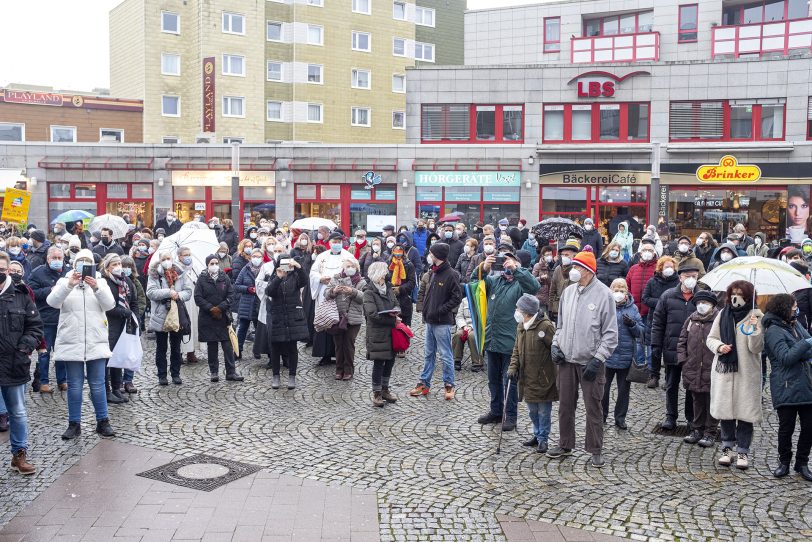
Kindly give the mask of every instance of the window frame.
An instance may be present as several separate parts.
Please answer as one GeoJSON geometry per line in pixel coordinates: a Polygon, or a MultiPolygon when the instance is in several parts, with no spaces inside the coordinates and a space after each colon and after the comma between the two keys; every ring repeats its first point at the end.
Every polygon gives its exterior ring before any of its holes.
{"type": "Polygon", "coordinates": [[[678,6],[678,37],[677,44],[688,43],[698,43],[698,3],[692,4],[682,4],[678,6]],[[684,30],[681,28],[683,16],[683,10],[688,9],[693,8],[694,12],[694,16],[696,23],[696,27],[692,30],[684,30]],[[693,33],[695,37],[692,39],[683,39],[683,35],[689,35],[693,33]]]}
{"type": "Polygon", "coordinates": [[[107,131],[108,132],[117,132],[120,134],[119,139],[116,143],[125,143],[125,130],[120,128],[108,128],[100,127],[99,130],[99,142],[102,143],[103,132],[107,131]]]}
{"type": "Polygon", "coordinates": [[[372,0],[352,0],[351,5],[351,9],[352,13],[367,15],[371,15],[372,11],[371,12],[372,4],[372,0]],[[362,11],[357,8],[357,2],[361,1],[366,1],[367,11],[362,11]]]}
{"type": "Polygon", "coordinates": [[[306,43],[307,45],[322,46],[324,45],[324,26],[320,25],[307,24],[306,43]],[[319,42],[315,43],[310,41],[310,33],[311,29],[319,29],[319,42]]]}
{"type": "Polygon", "coordinates": [[[406,94],[406,74],[394,73],[392,76],[392,93],[406,94]],[[396,78],[402,78],[403,83],[402,90],[395,90],[395,82],[396,78]]]}
{"type": "Polygon", "coordinates": [[[646,101],[612,102],[604,101],[600,102],[547,102],[542,105],[542,128],[541,132],[542,142],[546,144],[582,144],[586,143],[595,144],[607,144],[622,143],[643,144],[650,143],[651,135],[651,103],[646,101]],[[648,117],[646,137],[638,139],[629,139],[628,135],[629,121],[628,113],[630,104],[646,105],[648,109],[648,117]],[[620,106],[620,118],[617,139],[600,139],[600,114],[601,106],[620,106]],[[579,111],[584,106],[590,106],[590,139],[573,139],[572,134],[573,127],[572,120],[573,106],[579,106],[579,111]],[[562,139],[545,139],[544,132],[545,114],[548,107],[553,111],[559,111],[558,107],[563,107],[563,134],[562,139]]]}
{"type": "Polygon", "coordinates": [[[351,47],[352,51],[370,53],[372,52],[372,34],[369,32],[355,30],[351,30],[351,47]],[[362,35],[366,35],[368,48],[364,49],[358,48],[356,45],[356,36],[360,36],[362,35]]]}
{"type": "Polygon", "coordinates": [[[278,100],[266,100],[266,122],[284,122],[283,113],[283,102],[278,100]],[[270,117],[269,112],[268,106],[273,103],[279,104],[279,118],[274,118],[270,117]]]}
{"type": "Polygon", "coordinates": [[[436,45],[433,43],[423,42],[419,42],[415,41],[415,46],[414,59],[417,61],[427,62],[434,63],[436,56],[435,58],[436,45]],[[432,54],[431,58],[432,59],[428,60],[422,57],[418,58],[417,53],[417,49],[419,45],[422,52],[425,52],[426,46],[431,46],[432,54]]]}
{"type": "Polygon", "coordinates": [[[76,126],[62,125],[49,125],[49,142],[54,143],[76,143],[78,138],[77,128],[76,126]],[[70,129],[73,133],[73,137],[72,141],[66,142],[58,142],[54,141],[53,137],[54,133],[54,129],[70,129]]]}
{"type": "Polygon", "coordinates": [[[765,21],[766,6],[767,0],[761,0],[757,2],[745,3],[728,7],[723,9],[721,26],[743,26],[757,24],[764,24],[784,22],[803,19],[809,17],[808,12],[805,17],[789,18],[789,0],[782,0],[783,12],[782,19],[775,21],[765,21]],[[760,5],[761,9],[760,20],[748,23],[743,22],[745,8],[752,8],[760,5]],[[724,17],[726,13],[732,13],[737,10],[740,23],[724,24],[724,17]]]}
{"type": "Polygon", "coordinates": [[[178,77],[181,76],[181,55],[178,53],[171,53],[161,52],[161,75],[172,76],[178,77]],[[164,71],[164,57],[177,57],[178,69],[177,73],[175,73],[164,71]]]}
{"type": "Polygon", "coordinates": [[[436,11],[434,8],[423,6],[419,6],[415,5],[415,25],[420,26],[435,28],[436,26],[436,11]],[[418,17],[418,13],[422,12],[423,14],[427,13],[431,13],[431,24],[427,24],[423,20],[426,16],[418,17]]]}
{"type": "Polygon", "coordinates": [[[307,104],[306,119],[306,123],[319,124],[323,124],[324,120],[324,103],[308,102],[307,104]],[[319,110],[319,120],[310,120],[309,110],[311,106],[318,106],[319,110]]]}
{"type": "Polygon", "coordinates": [[[241,145],[245,143],[245,137],[239,136],[224,136],[222,139],[223,144],[227,144],[231,145],[237,143],[241,145]]]}
{"type": "Polygon", "coordinates": [[[284,62],[277,60],[266,60],[266,82],[284,82],[283,68],[284,62]],[[279,65],[279,79],[270,79],[270,72],[269,68],[271,64],[279,65]]]}
{"type": "Polygon", "coordinates": [[[372,111],[371,107],[367,106],[351,106],[351,126],[356,127],[361,127],[370,128],[372,120],[372,111]],[[367,111],[367,124],[361,124],[356,122],[356,111],[367,111]]]}
{"type": "Polygon", "coordinates": [[[615,14],[611,14],[600,17],[596,17],[583,20],[582,27],[582,37],[610,37],[629,35],[654,32],[654,29],[644,31],[640,31],[639,16],[644,13],[653,13],[653,9],[644,9],[639,11],[631,13],[615,14]],[[621,33],[621,18],[631,16],[632,14],[635,18],[635,27],[634,32],[628,33],[621,33]],[[587,32],[587,22],[600,21],[600,33],[594,36],[590,36],[587,32]],[[605,22],[611,19],[617,19],[617,32],[613,34],[605,34],[605,22]]]}
{"type": "Polygon", "coordinates": [[[372,70],[365,68],[351,68],[351,88],[355,89],[364,90],[372,90],[372,84],[371,80],[372,74],[372,70]],[[357,74],[360,72],[367,72],[368,87],[362,87],[357,85],[357,74]]]}
{"type": "Polygon", "coordinates": [[[238,77],[246,77],[246,57],[242,55],[231,54],[227,53],[223,53],[221,63],[221,75],[225,76],[238,77]],[[241,60],[242,73],[238,73],[226,72],[227,65],[231,69],[231,64],[230,60],[236,58],[242,59],[241,60]],[[227,63],[227,58],[229,60],[227,63]]]}
{"type": "Polygon", "coordinates": [[[270,20],[266,20],[266,41],[276,43],[284,43],[284,24],[282,21],[270,20]],[[268,35],[268,28],[272,25],[279,25],[279,39],[271,39],[268,35]]]}
{"type": "Polygon", "coordinates": [[[180,14],[172,11],[166,10],[161,10],[161,32],[164,33],[172,34],[176,35],[180,35],[181,28],[180,19],[180,14]],[[177,27],[177,31],[167,30],[164,25],[164,15],[174,15],[176,19],[177,27]]]}
{"type": "MultiPolygon", "coordinates": [[[[775,103],[759,103],[755,101],[751,104],[731,104],[731,101],[747,101],[745,100],[674,100],[669,102],[669,142],[739,142],[752,141],[756,142],[769,141],[786,141],[787,103],[779,100],[775,103]],[[717,103],[722,102],[722,136],[718,138],[704,138],[696,137],[672,139],[671,134],[671,103],[692,103],[701,112],[701,103],[717,103]],[[762,108],[766,105],[770,106],[783,105],[782,126],[781,130],[782,138],[766,138],[761,135],[762,108]],[[751,115],[751,138],[732,138],[731,133],[731,108],[740,105],[750,105],[753,109],[751,115]]],[[[695,116],[695,122],[699,123],[699,118],[695,116]]]]}
{"type": "Polygon", "coordinates": [[[324,64],[313,64],[307,63],[307,84],[320,85],[324,84],[324,64]],[[310,81],[310,67],[319,67],[318,81],[310,81]]]}
{"type": "Polygon", "coordinates": [[[161,109],[161,116],[168,117],[177,118],[181,117],[181,111],[182,113],[181,104],[181,96],[176,94],[162,94],[161,97],[162,108],[161,109]],[[177,114],[167,114],[164,109],[164,98],[175,98],[177,101],[177,114]]]}
{"type": "Polygon", "coordinates": [[[222,33],[242,36],[246,35],[246,16],[240,13],[225,11],[225,9],[222,13],[221,27],[222,33]],[[230,29],[233,25],[232,18],[237,17],[242,18],[242,32],[236,32],[230,29]],[[229,20],[229,30],[226,30],[226,21],[227,17],[229,20]]]}
{"type": "MultiPolygon", "coordinates": [[[[525,104],[515,103],[470,103],[466,104],[454,103],[439,103],[435,104],[421,104],[420,113],[420,136],[421,144],[474,144],[478,145],[497,144],[524,144],[526,136],[526,109],[525,104]],[[423,131],[424,110],[426,106],[434,107],[441,106],[464,106],[468,108],[468,139],[425,139],[423,131]],[[476,115],[477,107],[494,107],[495,115],[494,140],[477,139],[476,122],[476,115]],[[504,139],[504,107],[521,107],[522,136],[519,140],[504,139]]],[[[444,111],[443,115],[448,116],[444,111]]]]}
{"type": "Polygon", "coordinates": [[[405,130],[405,110],[392,110],[392,123],[391,128],[397,130],[405,130]],[[398,114],[402,116],[402,126],[395,126],[395,115],[399,115],[398,114]]]}
{"type": "Polygon", "coordinates": [[[392,16],[393,20],[400,21],[408,21],[408,16],[406,6],[406,2],[401,0],[393,0],[393,7],[392,16]],[[395,7],[399,5],[403,7],[403,17],[399,18],[395,16],[395,7]]]}
{"type": "Polygon", "coordinates": [[[554,16],[552,17],[544,17],[543,22],[543,35],[542,52],[543,54],[552,53],[561,53],[561,16],[554,16]],[[554,41],[547,38],[547,21],[558,20],[558,40],[554,41]],[[548,50],[547,45],[556,45],[558,48],[548,50]]]}
{"type": "Polygon", "coordinates": [[[2,143],[22,142],[26,142],[25,135],[25,123],[11,122],[0,122],[0,126],[20,127],[21,131],[21,137],[20,141],[12,140],[7,141],[3,140],[2,143]]]}
{"type": "Polygon", "coordinates": [[[408,58],[408,49],[407,51],[408,40],[407,38],[397,37],[393,37],[392,42],[392,56],[400,58],[408,58]],[[397,54],[396,52],[395,45],[396,41],[403,41],[403,54],[397,54]]]}
{"type": "Polygon", "coordinates": [[[245,96],[223,95],[221,102],[221,116],[224,118],[246,118],[246,100],[245,96]],[[230,111],[232,109],[231,100],[242,100],[242,114],[238,115],[232,114],[230,111]],[[226,113],[226,104],[228,100],[229,105],[228,109],[229,113],[226,113]]]}

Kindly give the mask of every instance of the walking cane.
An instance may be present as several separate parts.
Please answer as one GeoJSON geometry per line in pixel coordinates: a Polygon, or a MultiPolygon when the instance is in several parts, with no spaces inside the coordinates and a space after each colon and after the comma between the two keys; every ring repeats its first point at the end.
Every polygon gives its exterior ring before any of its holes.
{"type": "MultiPolygon", "coordinates": [[[[508,380],[503,398],[504,398],[504,403],[502,420],[502,424],[504,424],[506,420],[506,412],[508,401],[508,396],[510,389],[512,379],[508,377],[508,380]]],[[[499,454],[501,453],[501,446],[502,436],[504,432],[500,426],[499,439],[496,453],[499,454]]]]}

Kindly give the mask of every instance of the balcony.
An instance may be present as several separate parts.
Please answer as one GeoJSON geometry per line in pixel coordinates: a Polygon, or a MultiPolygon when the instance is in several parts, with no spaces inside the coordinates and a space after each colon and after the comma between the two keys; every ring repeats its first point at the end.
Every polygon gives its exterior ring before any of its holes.
{"type": "Polygon", "coordinates": [[[573,64],[584,64],[622,62],[655,61],[659,59],[659,32],[645,32],[644,33],[624,34],[608,36],[575,37],[571,38],[571,60],[573,64]]]}
{"type": "Polygon", "coordinates": [[[804,50],[808,52],[812,47],[812,18],[732,26],[717,26],[712,29],[712,57],[723,56],[732,56],[733,58],[759,56],[766,54],[777,53],[781,55],[787,55],[793,50],[804,50]]]}

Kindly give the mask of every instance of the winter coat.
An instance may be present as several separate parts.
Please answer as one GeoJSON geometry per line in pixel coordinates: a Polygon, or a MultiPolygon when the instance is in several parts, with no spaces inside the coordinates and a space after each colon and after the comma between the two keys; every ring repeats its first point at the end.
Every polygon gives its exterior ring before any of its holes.
{"type": "Polygon", "coordinates": [[[628,295],[626,301],[620,305],[616,305],[616,314],[618,333],[618,341],[617,346],[612,354],[606,361],[606,367],[613,369],[628,369],[633,359],[639,364],[644,363],[643,349],[641,345],[644,329],[643,321],[632,296],[628,295]],[[633,326],[627,326],[623,320],[624,315],[629,316],[633,321],[633,326]]]}
{"type": "Polygon", "coordinates": [[[217,342],[229,340],[228,326],[230,326],[234,289],[231,281],[225,273],[219,271],[215,279],[207,271],[203,271],[199,276],[195,287],[194,296],[195,303],[200,309],[198,313],[198,341],[203,342],[217,342]],[[210,310],[214,307],[219,307],[221,311],[221,318],[215,319],[210,310]]]}
{"type": "Polygon", "coordinates": [[[230,277],[234,282],[238,278],[241,271],[245,267],[250,263],[250,258],[246,257],[242,254],[236,254],[232,256],[231,266],[231,270],[230,277]]]}
{"type": "Polygon", "coordinates": [[[368,278],[368,271],[370,266],[374,263],[379,262],[383,262],[389,265],[389,259],[384,256],[382,252],[377,255],[370,251],[362,256],[363,257],[359,260],[359,264],[361,268],[361,273],[364,278],[368,278]]]}
{"type": "MultiPolygon", "coordinates": [[[[167,300],[170,300],[170,287],[166,280],[162,267],[149,271],[148,284],[146,292],[147,297],[151,302],[151,314],[148,329],[155,332],[163,332],[163,327],[168,311],[167,300]]],[[[192,279],[176,264],[173,269],[178,273],[178,277],[173,288],[179,295],[178,303],[185,303],[191,299],[193,295],[192,279]]]]}
{"type": "Polygon", "coordinates": [[[584,229],[584,232],[581,245],[583,246],[590,245],[593,249],[593,254],[598,255],[602,254],[603,250],[603,239],[601,235],[598,230],[593,228],[593,229],[588,231],[584,229]]]}
{"type": "Polygon", "coordinates": [[[0,386],[15,386],[27,383],[30,379],[31,352],[37,349],[43,337],[43,325],[34,302],[31,298],[27,287],[23,284],[14,285],[8,277],[7,279],[9,286],[0,295],[0,359],[0,386]]]}
{"type": "Polygon", "coordinates": [[[427,227],[422,230],[416,228],[411,232],[414,245],[420,257],[422,258],[425,256],[426,248],[426,244],[428,237],[429,233],[427,227]]]}
{"type": "Polygon", "coordinates": [[[426,289],[428,285],[430,277],[432,272],[430,270],[423,273],[420,279],[417,301],[415,306],[415,310],[420,313],[422,313],[422,309],[425,296],[426,289]]]}
{"type": "Polygon", "coordinates": [[[712,261],[712,257],[716,249],[711,245],[709,244],[705,247],[694,247],[694,251],[695,257],[699,259],[703,263],[704,269],[708,270],[712,261]]]}
{"type": "Polygon", "coordinates": [[[569,279],[569,274],[572,264],[566,266],[562,265],[557,266],[553,272],[550,282],[548,306],[548,312],[554,317],[558,314],[559,310],[560,299],[565,289],[573,283],[569,279]]]}
{"type": "Polygon", "coordinates": [[[234,305],[237,307],[238,319],[243,320],[256,320],[258,317],[260,301],[255,290],[253,294],[248,292],[248,288],[255,288],[256,275],[250,265],[246,265],[241,269],[234,285],[234,305]]]}
{"type": "Polygon", "coordinates": [[[527,239],[523,243],[520,249],[525,251],[530,254],[530,270],[535,265],[538,260],[540,251],[540,246],[538,242],[534,238],[532,245],[531,240],[527,239]]]}
{"type": "Polygon", "coordinates": [[[154,231],[161,228],[165,230],[165,234],[167,237],[179,231],[182,225],[180,220],[175,219],[171,225],[168,222],[165,217],[158,220],[155,225],[154,231]]]}
{"type": "Polygon", "coordinates": [[[618,344],[618,332],[616,314],[616,304],[609,288],[594,277],[587,285],[581,288],[576,284],[567,287],[560,300],[556,333],[553,343],[560,348],[568,362],[581,365],[585,365],[594,357],[604,362],[611,357],[618,344]]]}
{"type": "MultiPolygon", "coordinates": [[[[766,238],[765,234],[761,232],[757,232],[755,235],[753,240],[754,242],[746,246],[745,251],[748,256],[758,256],[767,257],[768,252],[769,250],[766,244],[766,238]],[[755,238],[761,238],[761,244],[756,248],[755,242],[755,238]]],[[[743,240],[740,244],[744,244],[743,240]]]]}
{"type": "Polygon", "coordinates": [[[714,353],[707,347],[707,339],[719,310],[716,306],[704,316],[694,311],[683,325],[677,345],[677,363],[682,366],[682,375],[683,385],[688,391],[700,393],[709,393],[711,386],[711,369],[714,357],[714,353]]]}
{"type": "Polygon", "coordinates": [[[358,260],[360,261],[362,257],[371,252],[371,246],[369,242],[365,241],[363,245],[358,247],[355,242],[351,242],[347,250],[358,260]]]}
{"type": "Polygon", "coordinates": [[[430,272],[423,299],[422,313],[424,323],[435,325],[454,325],[456,312],[463,296],[459,276],[450,265],[448,261],[444,261],[436,271],[430,272]]]}
{"type": "Polygon", "coordinates": [[[632,257],[634,252],[633,247],[634,242],[633,235],[629,230],[629,226],[628,222],[621,222],[618,226],[618,230],[613,239],[612,240],[613,243],[618,243],[621,248],[621,256],[625,261],[629,261],[632,257]],[[619,228],[620,224],[624,226],[625,232],[621,233],[619,228]]]}
{"type": "MultiPolygon", "coordinates": [[[[31,272],[41,265],[47,265],[47,252],[51,245],[51,243],[47,240],[38,248],[33,248],[33,246],[26,256],[31,272]]],[[[30,276],[25,276],[24,278],[27,282],[30,276]]]]}
{"type": "Polygon", "coordinates": [[[764,336],[761,321],[763,314],[759,309],[751,310],[741,321],[735,323],[735,332],[738,363],[738,372],[721,373],[716,370],[718,359],[718,348],[724,344],[720,337],[720,328],[721,310],[714,321],[705,345],[715,354],[711,371],[711,400],[710,411],[712,416],[719,420],[740,420],[756,424],[762,421],[761,399],[762,377],[761,353],[764,346],[764,336]],[[750,335],[743,334],[740,329],[742,322],[746,325],[752,315],[756,316],[759,322],[755,331],[750,335]]]}
{"type": "Polygon", "coordinates": [[[655,272],[652,278],[647,282],[643,291],[642,300],[644,305],[648,308],[647,315],[647,327],[650,328],[653,320],[654,311],[660,298],[664,292],[679,285],[679,279],[677,273],[667,278],[661,274],[655,272]]]}
{"type": "Polygon", "coordinates": [[[701,278],[706,272],[706,268],[700,259],[694,255],[693,250],[689,250],[688,252],[683,254],[678,249],[672,256],[678,264],[678,269],[680,264],[684,261],[689,262],[684,265],[693,265],[699,269],[699,277],[701,278]]]}
{"type": "Polygon", "coordinates": [[[771,364],[770,385],[773,408],[806,405],[812,404],[812,348],[808,341],[811,335],[798,323],[791,325],[776,315],[768,313],[762,321],[765,328],[764,346],[771,364]]]}
{"type": "Polygon", "coordinates": [[[408,259],[414,267],[417,274],[421,273],[423,269],[423,263],[419,252],[415,247],[411,232],[405,231],[396,235],[396,241],[404,246],[405,255],[405,259],[408,259]]]}
{"type": "Polygon", "coordinates": [[[92,250],[93,253],[98,255],[102,259],[109,254],[115,254],[121,256],[125,256],[124,251],[120,244],[116,241],[112,241],[110,245],[105,245],[101,242],[96,245],[92,250]]]}
{"type": "Polygon", "coordinates": [[[516,339],[512,352],[508,372],[519,374],[517,385],[519,399],[531,403],[554,401],[558,401],[558,392],[556,384],[558,370],[551,357],[551,346],[555,331],[555,326],[544,313],[540,312],[526,331],[523,324],[519,323],[515,331],[516,339]]]}
{"type": "Polygon", "coordinates": [[[462,284],[468,283],[471,275],[465,275],[470,265],[472,257],[468,255],[463,251],[463,254],[460,255],[454,268],[460,276],[460,280],[462,284]]]}
{"type": "Polygon", "coordinates": [[[646,318],[649,311],[649,307],[643,300],[643,294],[646,286],[650,279],[655,275],[657,260],[653,259],[647,262],[642,260],[629,268],[625,278],[629,292],[634,299],[641,317],[646,318]]]}
{"type": "Polygon", "coordinates": [[[536,294],[536,296],[542,306],[547,307],[549,302],[550,288],[551,280],[550,280],[553,270],[544,260],[535,264],[532,270],[532,274],[539,283],[540,287],[536,294]]]}
{"type": "Polygon", "coordinates": [[[119,288],[109,276],[102,279],[108,284],[115,303],[114,307],[106,312],[108,325],[108,340],[111,351],[114,348],[127,324],[135,321],[132,316],[137,314],[138,303],[136,294],[135,287],[130,279],[122,275],[122,279],[127,286],[128,294],[126,299],[129,309],[126,309],[120,302],[119,288]]]}
{"type": "Polygon", "coordinates": [[[147,304],[147,300],[145,292],[140,281],[140,276],[139,279],[133,280],[131,277],[130,280],[133,285],[135,290],[136,300],[136,307],[132,310],[139,319],[145,312],[147,304]]]}
{"type": "Polygon", "coordinates": [[[684,323],[696,309],[693,298],[687,301],[683,297],[681,287],[677,286],[664,292],[660,297],[653,314],[651,329],[651,335],[652,357],[657,357],[661,352],[666,365],[677,365],[677,345],[684,323]]]}
{"type": "Polygon", "coordinates": [[[271,342],[288,342],[305,340],[309,338],[309,332],[299,292],[308,283],[308,278],[303,269],[298,268],[281,278],[274,272],[268,283],[266,294],[269,299],[271,321],[271,342]]]}
{"type": "Polygon", "coordinates": [[[228,228],[223,228],[221,232],[218,237],[218,242],[224,242],[228,245],[229,252],[233,254],[237,249],[240,239],[238,234],[232,226],[228,228]]]}
{"type": "Polygon", "coordinates": [[[364,287],[362,296],[363,304],[363,312],[366,319],[366,344],[367,360],[394,360],[394,353],[392,349],[392,330],[396,324],[396,316],[391,314],[379,314],[377,313],[399,307],[391,285],[386,282],[386,292],[383,296],[374,284],[369,283],[364,287]]]}
{"type": "Polygon", "coordinates": [[[353,285],[350,277],[343,277],[343,273],[332,278],[325,291],[325,299],[335,299],[338,310],[340,316],[347,315],[347,321],[349,325],[360,325],[364,323],[365,319],[363,311],[363,301],[364,291],[367,281],[361,278],[357,284],[353,285]],[[333,289],[338,286],[348,286],[354,289],[352,294],[336,294],[333,289]]]}
{"type": "Polygon", "coordinates": [[[628,271],[628,264],[622,258],[618,261],[610,261],[604,258],[600,258],[597,262],[597,278],[607,286],[611,285],[612,281],[618,278],[625,278],[628,271]]]}
{"type": "Polygon", "coordinates": [[[446,239],[444,235],[441,235],[440,242],[448,244],[450,249],[448,259],[449,264],[454,268],[456,268],[457,263],[464,250],[464,243],[458,239],[458,238],[455,232],[450,239],[446,239]]]}
{"type": "Polygon", "coordinates": [[[106,312],[114,308],[115,300],[107,282],[97,275],[97,289],[95,293],[91,287],[83,283],[73,287],[69,285],[67,277],[60,278],[47,297],[47,304],[60,311],[56,339],[52,355],[52,361],[86,361],[110,358],[112,354],[108,340],[108,325],[106,312]]]}
{"type": "Polygon", "coordinates": [[[720,265],[728,262],[722,262],[721,257],[721,250],[726,249],[730,250],[733,254],[733,258],[727,261],[731,261],[739,256],[737,247],[731,243],[727,242],[721,245],[714,253],[712,257],[711,266],[707,269],[710,271],[716,268],[720,265]]]}
{"type": "Polygon", "coordinates": [[[48,304],[46,300],[52,289],[59,279],[67,275],[72,269],[65,265],[61,272],[53,271],[47,264],[39,266],[33,270],[27,282],[34,293],[36,305],[39,312],[42,323],[45,326],[51,325],[56,326],[59,320],[59,310],[55,309],[48,304]]]}
{"type": "MultiPolygon", "coordinates": [[[[509,354],[513,351],[513,347],[516,340],[516,322],[513,316],[518,301],[525,293],[535,295],[539,288],[539,284],[527,269],[518,267],[514,272],[512,281],[508,281],[504,276],[491,273],[483,277],[486,287],[486,293],[488,300],[487,306],[484,350],[491,352],[509,354]]],[[[475,269],[472,279],[475,280],[478,273],[475,269]]]]}

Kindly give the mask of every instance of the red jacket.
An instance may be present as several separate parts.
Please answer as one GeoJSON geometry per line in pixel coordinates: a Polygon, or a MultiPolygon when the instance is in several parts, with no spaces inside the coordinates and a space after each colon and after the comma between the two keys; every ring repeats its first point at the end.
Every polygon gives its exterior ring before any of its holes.
{"type": "Polygon", "coordinates": [[[648,262],[642,261],[630,267],[625,278],[628,288],[641,315],[641,317],[645,317],[649,311],[649,307],[642,302],[643,293],[646,283],[655,275],[657,259],[648,262]]]}

